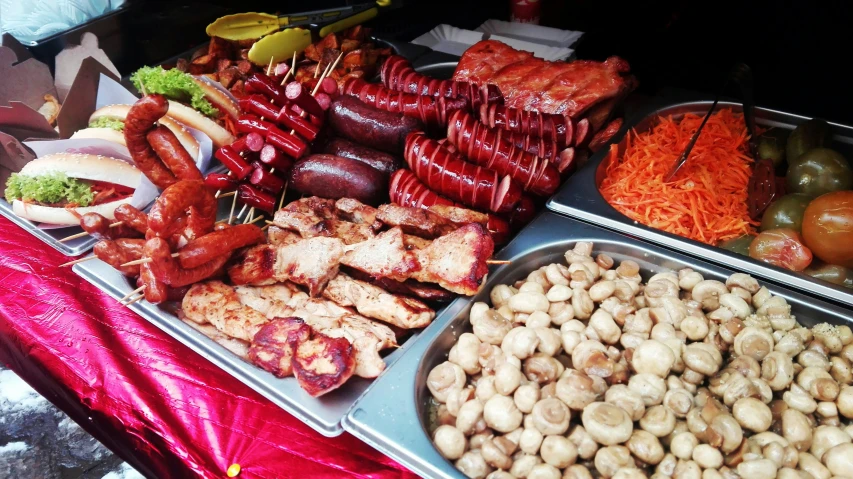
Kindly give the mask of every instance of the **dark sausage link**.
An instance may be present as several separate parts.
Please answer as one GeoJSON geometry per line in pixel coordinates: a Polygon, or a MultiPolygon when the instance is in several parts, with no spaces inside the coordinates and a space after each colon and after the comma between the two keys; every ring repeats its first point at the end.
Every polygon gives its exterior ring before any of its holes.
{"type": "Polygon", "coordinates": [[[135,103],[129,110],[125,120],[124,136],[126,144],[133,160],[139,169],[153,184],[162,189],[167,187],[178,181],[176,177],[157,156],[146,138],[147,132],[154,127],[155,122],[161,118],[168,112],[169,104],[165,97],[161,95],[146,95],[135,103]]]}
{"type": "Polygon", "coordinates": [[[456,112],[448,125],[447,138],[460,152],[473,162],[479,165],[493,169],[500,174],[510,176],[521,184],[525,191],[544,196],[552,195],[560,185],[560,175],[554,165],[513,145],[509,140],[502,138],[493,130],[478,122],[467,112],[456,112]]]}
{"type": "Polygon", "coordinates": [[[408,134],[419,131],[423,131],[424,125],[416,118],[408,117],[398,113],[392,113],[369,105],[354,97],[348,96],[340,96],[332,102],[329,112],[329,123],[333,130],[340,136],[368,147],[395,154],[401,154],[408,134]]]}
{"type": "Polygon", "coordinates": [[[105,239],[112,240],[120,238],[140,238],[142,234],[126,224],[120,224],[114,227],[109,227],[113,222],[108,219],[101,214],[92,212],[82,216],[80,222],[80,226],[88,233],[98,239],[105,239]]]}
{"type": "Polygon", "coordinates": [[[143,234],[145,234],[148,230],[148,219],[147,215],[137,208],[129,204],[123,204],[116,208],[114,212],[116,219],[120,221],[125,225],[143,234]]]}
{"type": "Polygon", "coordinates": [[[222,255],[228,254],[237,249],[264,242],[264,233],[258,226],[251,224],[242,224],[209,233],[190,242],[179,251],[179,260],[182,268],[190,269],[198,267],[222,255]]]}
{"type": "Polygon", "coordinates": [[[171,236],[176,230],[177,225],[180,225],[179,218],[188,215],[188,219],[186,224],[189,235],[188,239],[197,238],[212,231],[216,220],[217,204],[212,191],[200,180],[183,180],[165,189],[156,201],[149,214],[148,226],[156,236],[162,238],[171,236]]]}
{"type": "Polygon", "coordinates": [[[466,110],[470,107],[468,100],[464,98],[453,98],[425,96],[391,90],[380,84],[371,84],[359,78],[351,78],[344,84],[343,93],[355,97],[368,104],[380,109],[420,119],[427,128],[435,129],[444,127],[452,113],[459,110],[466,110]]]}
{"type": "Polygon", "coordinates": [[[163,125],[156,126],[147,133],[146,137],[151,147],[161,160],[178,180],[201,180],[203,177],[194,160],[177,138],[173,132],[163,125]]]}
{"type": "Polygon", "coordinates": [[[142,256],[145,240],[141,239],[130,239],[125,238],[114,240],[103,240],[96,243],[93,249],[93,253],[100,259],[119,271],[125,276],[134,277],[139,275],[140,269],[138,265],[130,266],[120,266],[126,263],[140,259],[142,256]]]}
{"type": "Polygon", "coordinates": [[[434,79],[416,72],[409,61],[404,57],[397,55],[393,55],[385,61],[380,72],[382,83],[389,89],[420,95],[449,97],[447,98],[461,97],[466,98],[475,110],[484,104],[504,104],[504,98],[498,87],[490,84],[479,86],[465,81],[443,80],[434,79]]]}
{"type": "Polygon", "coordinates": [[[144,251],[145,257],[150,258],[151,271],[155,279],[173,287],[181,287],[207,279],[219,271],[230,258],[230,252],[219,256],[195,268],[182,268],[175,259],[171,257],[171,252],[168,244],[163,238],[153,238],[145,242],[144,251]]]}
{"type": "Polygon", "coordinates": [[[322,152],[359,161],[368,165],[385,174],[390,174],[401,168],[401,161],[393,155],[358,144],[342,138],[333,138],[324,147],[322,152]]]}
{"type": "Polygon", "coordinates": [[[418,178],[439,193],[468,206],[498,213],[509,212],[521,197],[521,187],[508,176],[500,177],[496,171],[466,162],[461,156],[441,147],[439,143],[420,134],[411,134],[407,140],[405,158],[410,168],[418,178]]]}

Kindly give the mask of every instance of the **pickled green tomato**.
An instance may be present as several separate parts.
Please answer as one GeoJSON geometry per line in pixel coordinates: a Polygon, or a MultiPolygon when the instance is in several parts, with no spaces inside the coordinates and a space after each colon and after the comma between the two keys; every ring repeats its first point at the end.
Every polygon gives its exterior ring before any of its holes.
{"type": "Polygon", "coordinates": [[[853,268],[853,191],[839,191],[820,196],[811,202],[805,211],[802,230],[804,239],[806,243],[816,256],[826,263],[838,265],[848,268],[853,268]]]}
{"type": "Polygon", "coordinates": [[[799,232],[801,231],[804,212],[811,200],[808,196],[801,194],[789,194],[782,197],[772,203],[763,214],[760,229],[762,231],[781,228],[789,228],[799,232]]]}

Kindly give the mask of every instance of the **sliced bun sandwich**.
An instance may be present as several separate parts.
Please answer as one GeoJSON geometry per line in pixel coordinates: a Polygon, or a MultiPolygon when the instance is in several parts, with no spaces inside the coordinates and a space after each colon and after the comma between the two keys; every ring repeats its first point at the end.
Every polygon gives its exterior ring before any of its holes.
{"type": "Polygon", "coordinates": [[[123,160],[97,155],[66,153],[55,153],[38,158],[26,164],[19,173],[15,173],[6,181],[5,198],[12,205],[15,215],[32,221],[63,225],[78,225],[80,216],[90,212],[96,212],[112,220],[115,208],[124,203],[129,203],[142,176],[141,171],[123,160]]]}
{"type": "Polygon", "coordinates": [[[232,143],[236,138],[227,126],[236,122],[239,115],[239,106],[228,95],[202,79],[175,69],[165,70],[161,67],[142,67],[131,76],[131,81],[140,92],[163,94],[170,102],[168,115],[179,122],[203,132],[210,137],[217,148],[232,143]]]}
{"type": "MultiPolygon", "coordinates": [[[[126,142],[123,133],[125,120],[131,105],[118,104],[105,106],[95,111],[89,118],[89,126],[74,133],[70,138],[89,138],[106,140],[126,146],[126,142]]],[[[180,142],[193,158],[198,158],[199,148],[198,142],[181,123],[167,115],[159,120],[159,123],[168,128],[174,133],[180,142]]]]}

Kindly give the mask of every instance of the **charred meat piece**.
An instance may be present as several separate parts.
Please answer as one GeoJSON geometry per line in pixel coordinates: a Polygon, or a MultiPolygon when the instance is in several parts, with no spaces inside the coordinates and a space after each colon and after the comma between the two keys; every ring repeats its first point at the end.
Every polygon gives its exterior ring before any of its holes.
{"type": "Polygon", "coordinates": [[[230,337],[250,342],[259,329],[268,322],[267,317],[252,308],[243,305],[233,288],[219,281],[208,281],[192,285],[182,301],[182,310],[185,318],[199,324],[211,324],[219,331],[230,337]]]}
{"type": "Polygon", "coordinates": [[[356,364],[352,344],[344,338],[333,338],[315,331],[308,340],[291,336],[289,343],[293,351],[292,364],[293,372],[301,387],[313,397],[318,397],[338,388],[348,380],[354,373],[356,364]]]}
{"type": "Polygon", "coordinates": [[[421,328],[427,326],[435,316],[435,312],[425,304],[415,299],[389,293],[381,288],[368,283],[356,280],[346,274],[340,273],[331,280],[323,292],[323,296],[341,306],[355,308],[358,313],[369,318],[376,319],[403,329],[421,328]]]}
{"type": "Polygon", "coordinates": [[[451,232],[457,228],[444,218],[427,210],[416,208],[409,208],[390,204],[380,205],[376,218],[383,223],[390,226],[399,226],[405,233],[426,238],[435,238],[451,232]]]}
{"type": "Polygon", "coordinates": [[[259,330],[251,343],[248,353],[249,360],[256,365],[280,378],[291,376],[293,372],[292,364],[293,350],[291,339],[297,344],[310,338],[312,332],[310,326],[306,325],[302,319],[293,317],[275,318],[259,330]]]}

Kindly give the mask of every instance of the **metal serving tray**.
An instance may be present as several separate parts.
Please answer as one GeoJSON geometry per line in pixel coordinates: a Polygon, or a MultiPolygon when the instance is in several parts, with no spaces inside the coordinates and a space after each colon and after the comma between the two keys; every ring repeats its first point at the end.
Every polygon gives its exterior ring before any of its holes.
{"type": "MultiPolygon", "coordinates": [[[[550,210],[622,232],[743,271],[759,277],[802,290],[849,305],[853,305],[853,290],[774,266],[734,253],[652,228],[631,220],[608,204],[598,190],[598,185],[603,181],[605,170],[609,163],[609,148],[604,148],[570,178],[550,200],[546,206],[550,210]]],[[[658,104],[647,108],[637,114],[614,138],[620,154],[625,150],[627,130],[648,131],[655,125],[659,116],[672,116],[677,118],[687,113],[705,114],[711,105],[711,101],[695,101],[664,106],[658,104]]],[[[759,126],[792,129],[809,119],[803,116],[761,108],[755,108],[756,121],[759,126]]],[[[853,127],[830,122],[833,137],[832,148],[838,150],[847,158],[853,160],[853,127]]],[[[743,110],[740,103],[720,102],[717,108],[730,108],[736,111],[743,110]]]]}
{"type": "MultiPolygon", "coordinates": [[[[473,301],[489,301],[489,292],[496,284],[509,284],[528,275],[531,271],[553,262],[565,262],[564,253],[580,240],[594,242],[594,253],[608,253],[617,263],[630,258],[639,263],[644,279],[648,279],[653,273],[689,267],[703,274],[706,278],[723,280],[736,271],[646,243],[638,239],[546,211],[523,230],[496,258],[512,262],[493,271],[483,291],[471,299],[457,299],[421,334],[421,338],[398,360],[356,404],[343,423],[346,430],[407,467],[420,476],[432,478],[463,478],[462,474],[434,448],[428,435],[428,421],[426,377],[433,367],[446,360],[448,352],[460,334],[471,330],[467,315],[473,301]]],[[[849,311],[835,305],[811,298],[788,289],[767,284],[773,294],[785,297],[801,323],[808,325],[824,322],[853,324],[849,311]]]]}
{"type": "MultiPolygon", "coordinates": [[[[295,378],[278,378],[240,358],[179,319],[173,310],[143,301],[127,306],[163,331],[216,365],[300,420],[324,436],[333,437],[342,434],[341,420],[355,402],[377,379],[371,380],[353,377],[341,388],[320,398],[313,398],[300,388],[295,378]]],[[[137,288],[114,268],[98,260],[74,265],[73,271],[117,300],[137,288]]],[[[399,348],[384,358],[387,367],[394,363],[415,340],[419,333],[415,333],[399,348]]]]}
{"type": "Polygon", "coordinates": [[[91,249],[97,240],[89,235],[62,243],[58,242],[61,239],[71,235],[83,232],[82,228],[78,226],[70,226],[66,228],[59,228],[48,230],[39,229],[36,224],[26,219],[17,216],[13,211],[11,204],[4,199],[0,197],[0,214],[41,240],[55,249],[68,256],[77,256],[91,249]]]}

